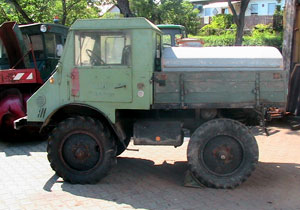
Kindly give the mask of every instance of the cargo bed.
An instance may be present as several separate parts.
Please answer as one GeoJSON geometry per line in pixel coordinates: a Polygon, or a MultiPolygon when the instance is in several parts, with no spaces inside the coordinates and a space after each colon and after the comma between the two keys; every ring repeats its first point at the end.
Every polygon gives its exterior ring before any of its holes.
{"type": "Polygon", "coordinates": [[[238,50],[228,47],[220,47],[218,51],[211,48],[199,48],[195,52],[190,50],[185,52],[194,54],[193,56],[185,54],[175,48],[166,48],[163,56],[162,72],[154,72],[154,108],[181,108],[183,107],[192,108],[254,108],[262,105],[276,107],[284,107],[286,102],[287,92],[286,73],[282,68],[282,57],[277,49],[269,47],[242,47],[238,50]],[[213,51],[218,53],[212,54],[213,51]]]}

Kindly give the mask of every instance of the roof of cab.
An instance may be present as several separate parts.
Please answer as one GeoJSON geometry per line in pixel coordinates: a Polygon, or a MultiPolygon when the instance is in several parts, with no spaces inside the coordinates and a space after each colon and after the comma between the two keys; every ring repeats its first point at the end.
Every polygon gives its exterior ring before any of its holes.
{"type": "Polygon", "coordinates": [[[161,31],[155,25],[145,18],[139,17],[137,18],[129,18],[109,19],[92,19],[76,20],[74,24],[71,26],[70,30],[92,30],[111,29],[115,30],[122,29],[152,29],[157,31],[161,33],[161,31]]]}

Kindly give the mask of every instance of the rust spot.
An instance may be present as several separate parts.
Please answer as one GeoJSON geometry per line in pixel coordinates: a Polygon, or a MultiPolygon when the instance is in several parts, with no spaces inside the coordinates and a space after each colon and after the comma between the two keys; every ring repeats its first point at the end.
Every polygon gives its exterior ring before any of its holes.
{"type": "Polygon", "coordinates": [[[283,76],[279,73],[273,73],[273,79],[281,79],[282,77],[283,76]]]}
{"type": "Polygon", "coordinates": [[[138,83],[137,86],[138,89],[140,90],[144,89],[144,85],[145,87],[144,83],[138,83]]]}
{"type": "Polygon", "coordinates": [[[79,72],[77,68],[73,68],[75,69],[72,69],[71,75],[72,83],[72,96],[79,96],[80,87],[79,76],[79,72]]]}

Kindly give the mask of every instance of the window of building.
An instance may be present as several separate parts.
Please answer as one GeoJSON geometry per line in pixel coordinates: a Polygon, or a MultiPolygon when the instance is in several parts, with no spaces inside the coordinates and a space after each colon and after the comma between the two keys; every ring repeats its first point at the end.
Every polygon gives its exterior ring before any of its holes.
{"type": "Polygon", "coordinates": [[[276,8],[276,3],[269,3],[268,6],[268,15],[274,15],[276,8]]]}
{"type": "Polygon", "coordinates": [[[90,32],[86,33],[85,32],[81,33],[77,33],[75,36],[75,65],[80,66],[89,66],[112,65],[130,65],[131,61],[131,40],[129,34],[125,32],[111,32],[113,33],[90,32]]]}
{"type": "Polygon", "coordinates": [[[229,14],[229,12],[228,8],[222,8],[221,14],[229,14]]]}
{"type": "Polygon", "coordinates": [[[212,10],[212,8],[205,8],[204,11],[204,16],[211,16],[212,10]]]}
{"type": "Polygon", "coordinates": [[[250,6],[251,14],[258,14],[258,4],[251,4],[250,6]]]}

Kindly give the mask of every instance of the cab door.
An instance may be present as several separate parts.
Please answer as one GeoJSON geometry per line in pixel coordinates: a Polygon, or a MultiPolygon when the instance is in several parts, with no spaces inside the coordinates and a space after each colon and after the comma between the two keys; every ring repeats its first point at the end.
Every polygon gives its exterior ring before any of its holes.
{"type": "Polygon", "coordinates": [[[72,96],[76,92],[75,99],[84,101],[107,102],[132,102],[132,76],[131,53],[131,37],[128,31],[122,31],[100,32],[102,31],[94,32],[84,32],[75,34],[75,63],[76,67],[71,76],[72,78],[72,96]],[[74,87],[78,89],[78,91],[74,91],[74,87]],[[76,85],[76,77],[78,81],[76,85]]]}

